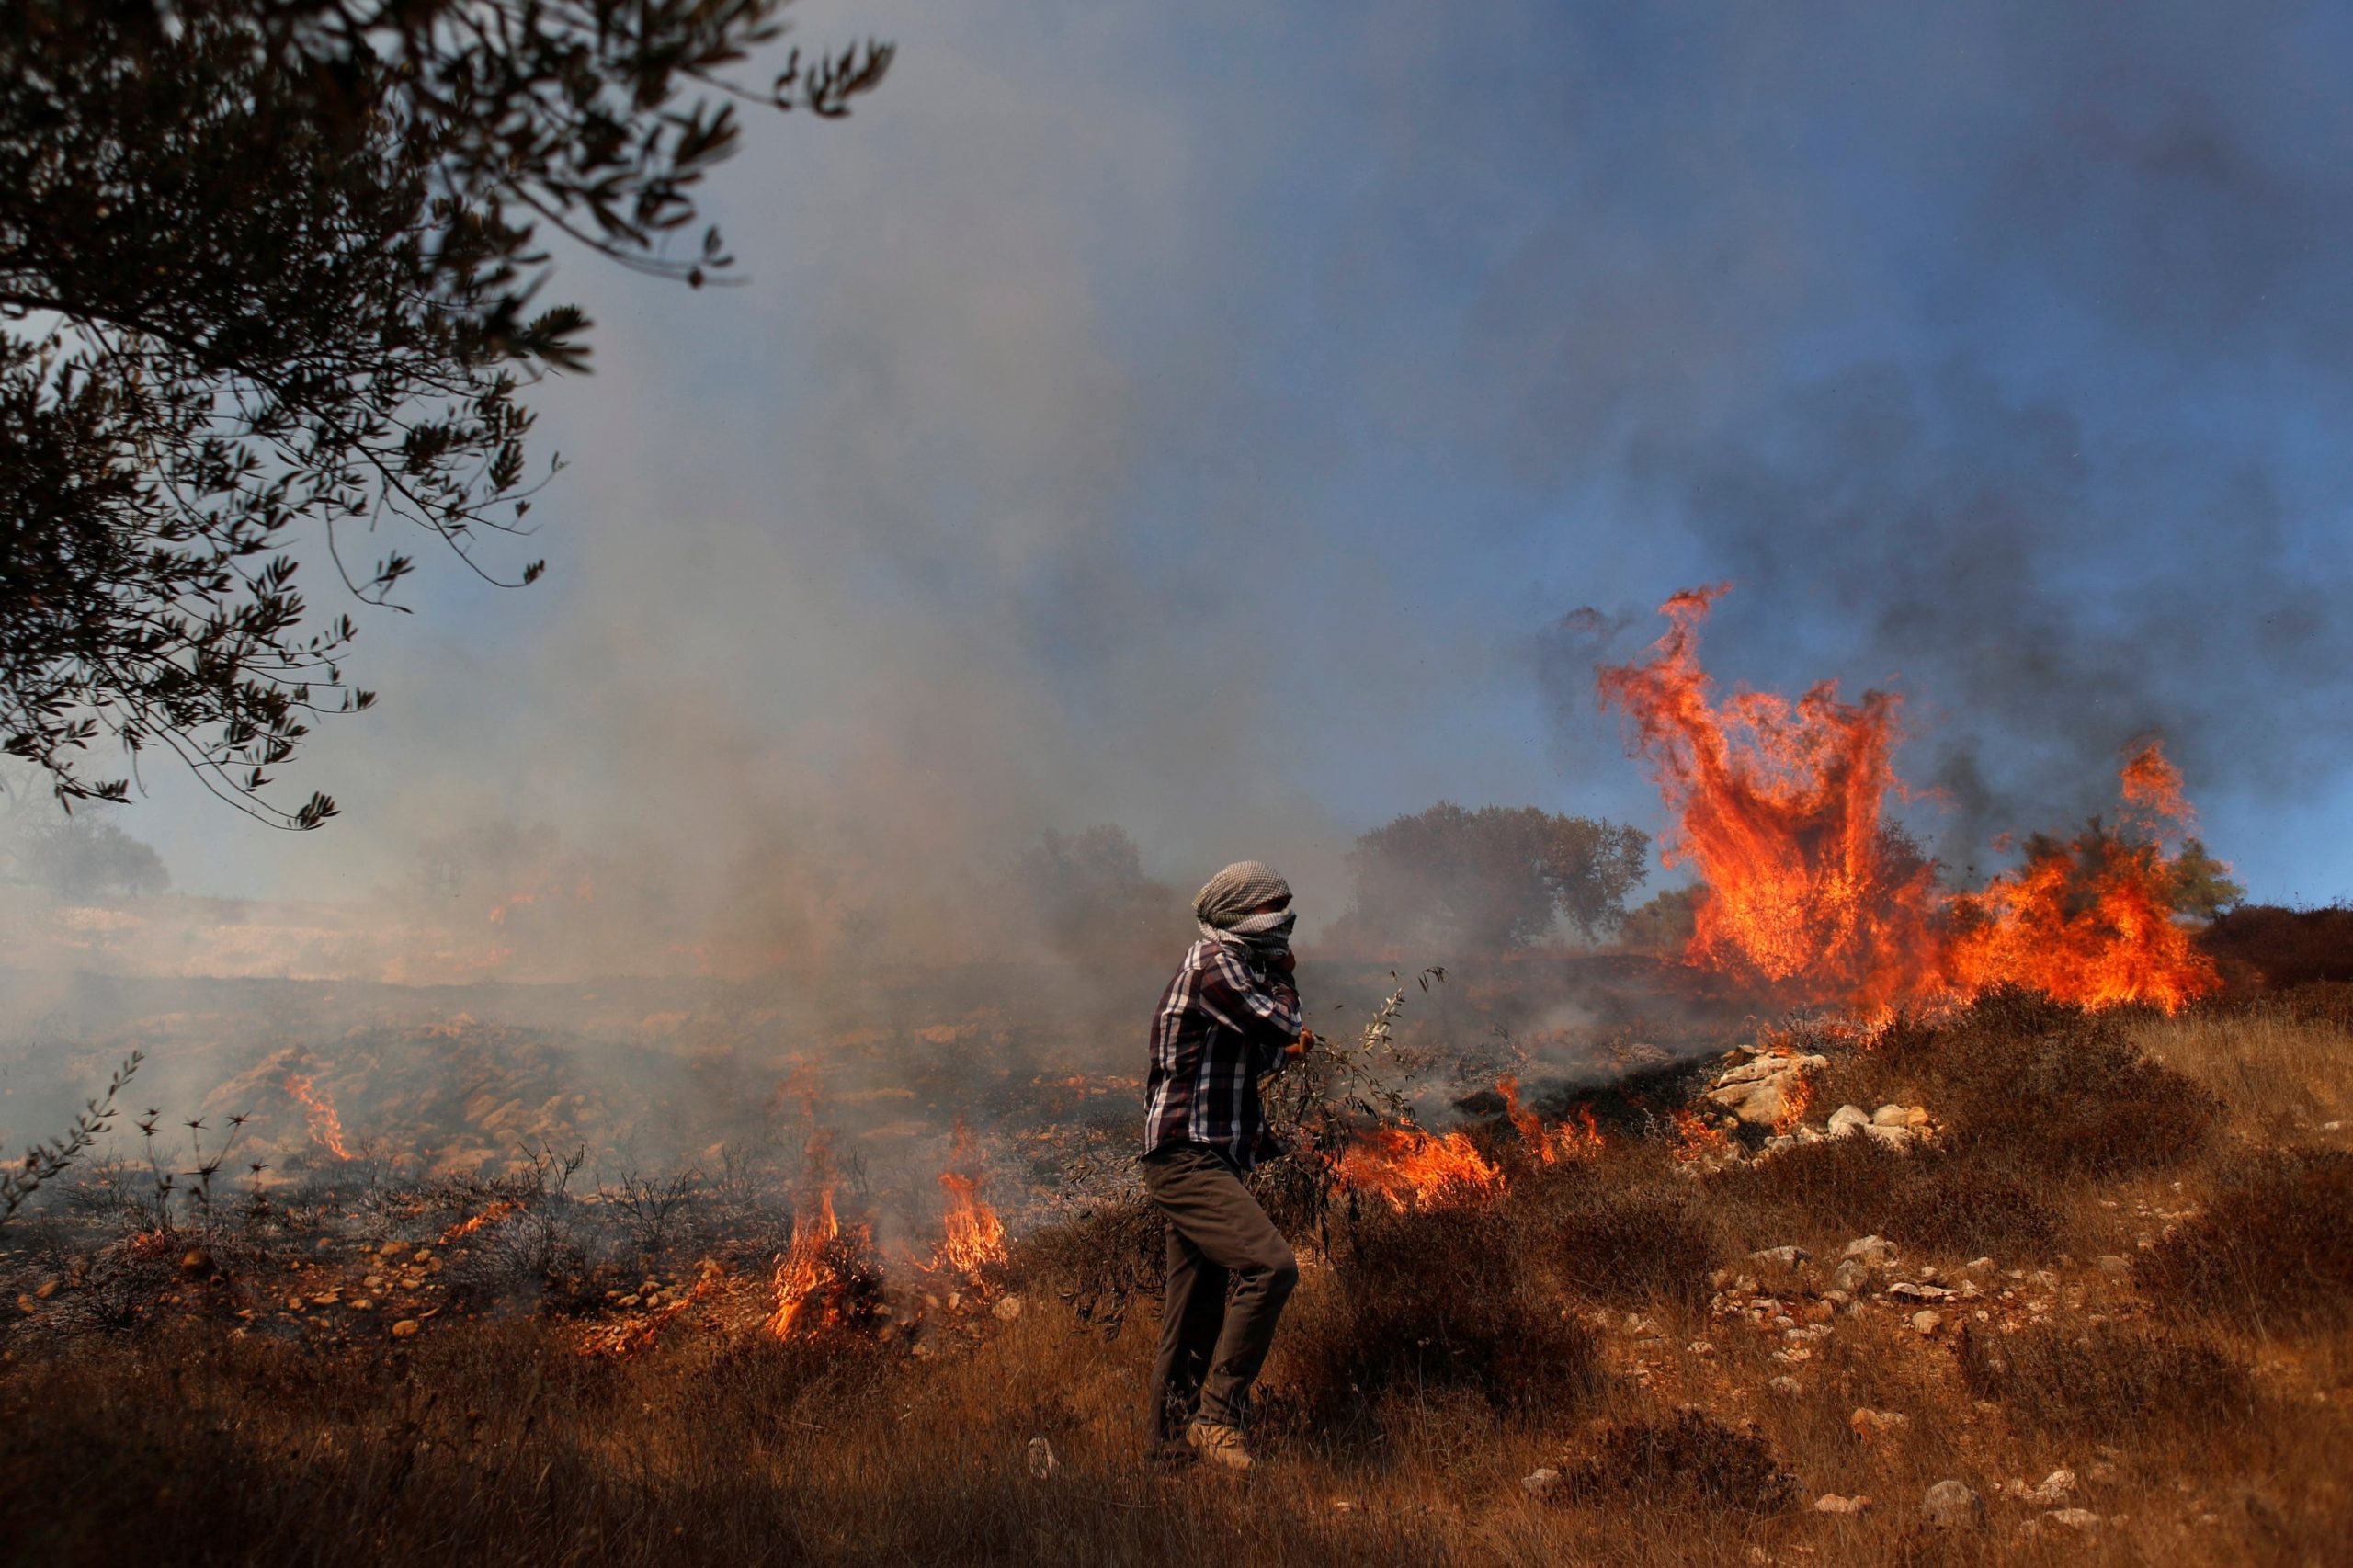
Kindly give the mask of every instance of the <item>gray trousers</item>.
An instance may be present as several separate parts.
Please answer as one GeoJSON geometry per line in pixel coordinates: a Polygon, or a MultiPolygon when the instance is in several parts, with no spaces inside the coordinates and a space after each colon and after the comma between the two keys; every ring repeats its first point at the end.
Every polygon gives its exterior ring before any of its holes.
{"type": "Polygon", "coordinates": [[[1145,1190],[1167,1220],[1166,1288],[1151,1392],[1152,1434],[1160,1444],[1179,1440],[1192,1417],[1239,1427],[1246,1418],[1249,1392],[1267,1358],[1281,1311],[1299,1279],[1293,1251],[1245,1188],[1234,1168],[1214,1151],[1198,1144],[1164,1145],[1142,1161],[1145,1190]]]}

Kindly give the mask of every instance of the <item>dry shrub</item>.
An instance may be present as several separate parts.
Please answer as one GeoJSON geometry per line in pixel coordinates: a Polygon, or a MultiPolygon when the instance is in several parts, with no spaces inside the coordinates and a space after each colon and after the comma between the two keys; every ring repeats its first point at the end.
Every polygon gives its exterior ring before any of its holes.
{"type": "Polygon", "coordinates": [[[1009,1277],[1019,1289],[1049,1292],[1071,1303],[1080,1324],[1116,1336],[1124,1325],[1129,1312],[1138,1299],[1158,1299],[1165,1287],[1166,1229],[1161,1211],[1139,1192],[1098,1207],[1093,1212],[1039,1230],[1015,1246],[1009,1277]]]}
{"type": "Polygon", "coordinates": [[[1464,1389],[1477,1392],[1495,1410],[1531,1410],[1577,1400],[1597,1381],[1597,1347],[1591,1332],[1539,1289],[1517,1257],[1512,1227],[1492,1210],[1364,1214],[1347,1225],[1317,1309],[1287,1321],[1278,1343],[1278,1380],[1311,1422],[1324,1426],[1367,1415],[1384,1393],[1464,1389]]]}
{"type": "Polygon", "coordinates": [[[2133,1029],[2135,1040],[2154,1057],[2204,1082],[2220,1095],[2243,1128],[2268,1142],[2291,1139],[2299,1126],[2343,1116],[2353,1108],[2353,1021],[2328,1017],[2330,994],[2346,988],[2316,987],[2290,997],[2268,998],[2250,1006],[2209,1007],[2177,1017],[2149,1019],[2133,1029]]]}
{"type": "Polygon", "coordinates": [[[1905,1245],[1967,1254],[2030,1255],[2049,1245],[2059,1234],[2060,1216],[2028,1180],[1985,1149],[1961,1154],[1935,1148],[1898,1153],[1863,1135],[1797,1146],[1766,1159],[1730,1168],[1709,1178],[1709,1189],[1731,1200],[1766,1211],[1775,1230],[1828,1228],[1849,1234],[1879,1233],[1905,1245]]]}
{"type": "Polygon", "coordinates": [[[2275,1154],[2242,1166],[2222,1187],[2202,1214],[2182,1224],[2136,1262],[2135,1283],[2162,1301],[2226,1316],[2251,1326],[2291,1325],[2342,1319],[2353,1303],[2353,1155],[2341,1151],[2302,1151],[2275,1154]]]}
{"type": "Polygon", "coordinates": [[[2243,905],[2218,917],[2199,935],[2198,946],[2214,960],[2236,988],[2245,988],[2248,980],[2262,987],[2275,989],[2309,983],[2353,981],[2353,908],[2341,904],[2318,909],[2298,910],[2274,905],[2243,905]]]}
{"type": "Polygon", "coordinates": [[[1551,1227],[1556,1267],[1564,1284],[1579,1294],[1597,1301],[1624,1303],[1666,1299],[1696,1306],[1708,1295],[1708,1277],[1724,1253],[1716,1226],[1696,1208],[1687,1191],[1642,1187],[1610,1190],[1595,1184],[1559,1201],[1551,1227]]]}
{"type": "Polygon", "coordinates": [[[2245,1417],[2251,1406],[2252,1386],[2246,1369],[2201,1338],[2115,1323],[2093,1324],[2080,1335],[2053,1326],[2037,1326],[2008,1336],[1965,1329],[1959,1351],[1963,1381],[1974,1398],[2001,1401],[2016,1417],[2033,1426],[2120,1438],[2140,1437],[2154,1426],[2204,1426],[2245,1417]]]}
{"type": "Polygon", "coordinates": [[[2143,1055],[2129,1040],[2131,1018],[2115,1012],[2096,1015],[2018,988],[2002,988],[1980,998],[1953,1018],[1931,1025],[1902,1019],[1847,1070],[1833,1076],[1827,1090],[1864,1104],[1886,1100],[1924,1103],[1947,1128],[1946,1145],[1954,1153],[1986,1156],[2025,1176],[2060,1179],[2104,1178],[2168,1168],[2201,1150],[2220,1120],[2222,1105],[2204,1085],[2143,1055]]]}
{"type": "Polygon", "coordinates": [[[1580,1503],[1624,1502],[1649,1507],[1711,1508],[1761,1515],[1784,1509],[1796,1496],[1797,1482],[1778,1465],[1768,1444],[1756,1434],[1733,1431],[1695,1408],[1685,1408],[1665,1423],[1629,1423],[1608,1430],[1593,1455],[1564,1478],[1563,1494],[1580,1503]]]}

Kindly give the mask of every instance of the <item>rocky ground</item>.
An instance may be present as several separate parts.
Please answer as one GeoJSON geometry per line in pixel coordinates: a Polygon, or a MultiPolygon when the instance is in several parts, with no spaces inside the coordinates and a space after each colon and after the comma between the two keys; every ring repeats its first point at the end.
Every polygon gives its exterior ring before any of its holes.
{"type": "MultiPolygon", "coordinates": [[[[806,1148],[744,1184],[572,1186],[561,1161],[486,1178],[357,1179],[276,1195],[266,1209],[160,1227],[103,1202],[19,1221],[0,1256],[0,1410],[21,1442],[0,1483],[0,1561],[213,1562],[523,1557],[532,1561],[1686,1562],[2336,1562],[2353,1521],[2353,1005],[2327,987],[2191,1013],[2087,1015],[2017,995],[1872,1031],[1792,1019],[1686,1066],[1667,1060],[1610,1084],[1530,1080],[1537,1136],[1495,1096],[1459,1095],[1462,1132],[1500,1175],[1488,1187],[1402,1207],[1267,1180],[1306,1266],[1264,1388],[1249,1481],[1151,1463],[1136,1410],[1156,1311],[1158,1234],[1118,1180],[1097,1180],[977,1271],[939,1267],[931,1231],[881,1221],[895,1204],[836,1169],[841,1235],[807,1244],[806,1148]],[[782,1265],[805,1251],[824,1275],[790,1334],[773,1333],[782,1265]]],[[[1044,1159],[1015,1139],[996,1145],[992,1172],[1044,1159]]],[[[1085,1108],[1099,1085],[1033,1084],[1085,1108]]]]}

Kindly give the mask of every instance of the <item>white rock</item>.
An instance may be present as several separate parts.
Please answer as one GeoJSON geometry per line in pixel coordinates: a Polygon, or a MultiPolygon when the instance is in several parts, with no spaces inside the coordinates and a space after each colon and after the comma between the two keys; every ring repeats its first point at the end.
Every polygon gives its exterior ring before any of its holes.
{"type": "Polygon", "coordinates": [[[1829,1135],[1833,1137],[1851,1136],[1862,1128],[1870,1124],[1870,1115],[1852,1104],[1842,1106],[1830,1116],[1827,1123],[1829,1135]]]}
{"type": "Polygon", "coordinates": [[[1825,1494],[1815,1500],[1813,1510],[1819,1513],[1837,1515],[1858,1515],[1873,1507],[1873,1500],[1868,1495],[1847,1496],[1832,1494],[1825,1494]]]}
{"type": "Polygon", "coordinates": [[[1059,1461],[1046,1437],[1040,1436],[1029,1439],[1027,1449],[1028,1467],[1032,1476],[1040,1481],[1050,1478],[1059,1468],[1059,1461]]]}
{"type": "Polygon", "coordinates": [[[1881,1107],[1871,1114],[1870,1120],[1875,1125],[1889,1127],[1904,1127],[1909,1124],[1909,1108],[1895,1104],[1888,1104],[1881,1107]]]}
{"type": "Polygon", "coordinates": [[[1539,1468],[1523,1478],[1520,1485],[1528,1494],[1540,1499],[1549,1497],[1558,1489],[1561,1480],[1560,1472],[1554,1468],[1539,1468]]]}
{"type": "Polygon", "coordinates": [[[1944,1320],[1942,1314],[1928,1309],[1914,1313],[1909,1322],[1915,1331],[1924,1335],[1933,1335],[1941,1326],[1944,1320]]]}
{"type": "Polygon", "coordinates": [[[1792,1268],[1802,1262],[1810,1261],[1812,1254],[1791,1244],[1752,1252],[1752,1261],[1775,1265],[1787,1268],[1792,1268]]]}
{"type": "Polygon", "coordinates": [[[999,1299],[992,1308],[992,1314],[1001,1322],[1010,1323],[1018,1318],[1023,1311],[1023,1301],[1018,1295],[1009,1294],[999,1299]]]}
{"type": "Polygon", "coordinates": [[[2101,1521],[2099,1516],[2092,1510],[2076,1507],[2053,1509],[2043,1516],[2049,1523],[2079,1531],[2087,1530],[2098,1526],[2101,1521]]]}
{"type": "Polygon", "coordinates": [[[2040,1484],[2025,1494],[2026,1501],[2046,1507],[2063,1504],[2078,1491],[2078,1481],[2075,1471],[2063,1467],[2051,1472],[2040,1484]]]}
{"type": "Polygon", "coordinates": [[[1982,1526],[1985,1518],[1984,1504],[1979,1494],[1956,1478],[1938,1481],[1926,1491],[1921,1505],[1922,1515],[1928,1524],[1938,1528],[1953,1528],[1982,1526]]]}
{"type": "Polygon", "coordinates": [[[1896,1247],[1882,1237],[1873,1234],[1850,1241],[1842,1253],[1842,1258],[1856,1260],[1868,1267],[1884,1266],[1893,1262],[1896,1255],[1896,1247]]]}
{"type": "Polygon", "coordinates": [[[1874,1140],[1894,1150],[1901,1151],[1907,1149],[1915,1136],[1908,1128],[1873,1123],[1862,1128],[1863,1132],[1874,1140]]]}

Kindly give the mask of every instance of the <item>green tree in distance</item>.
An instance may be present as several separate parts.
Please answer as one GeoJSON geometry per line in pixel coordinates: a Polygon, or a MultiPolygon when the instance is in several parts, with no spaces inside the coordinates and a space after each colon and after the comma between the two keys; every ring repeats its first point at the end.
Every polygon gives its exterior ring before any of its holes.
{"type": "Polygon", "coordinates": [[[1382,946],[1438,940],[1459,950],[1495,950],[1539,941],[1562,923],[1589,939],[1614,926],[1625,914],[1624,898],[1645,876],[1649,836],[1637,828],[1527,808],[1485,807],[1472,811],[1444,801],[1360,835],[1349,858],[1356,891],[1346,930],[1353,937],[1382,946]]]}
{"type": "Polygon", "coordinates": [[[531,582],[544,562],[508,567],[489,545],[529,529],[524,392],[549,371],[585,369],[583,313],[537,300],[551,271],[544,235],[558,233],[631,268],[699,286],[725,277],[732,262],[715,229],[696,227],[695,186],[738,144],[738,100],[835,117],[881,80],[892,50],[870,41],[814,60],[792,52],[763,91],[733,80],[749,51],[779,36],[783,0],[21,0],[0,9],[0,749],[38,766],[60,801],[127,799],[130,778],[90,772],[94,745],[171,752],[239,808],[277,825],[313,828],[335,812],[322,793],[290,811],[267,803],[271,770],[296,754],[316,716],[370,705],[342,666],[357,630],[348,615],[314,616],[296,585],[296,551],[327,561],[358,599],[383,605],[415,562],[400,543],[354,538],[391,524],[420,529],[493,581],[531,582]]]}

